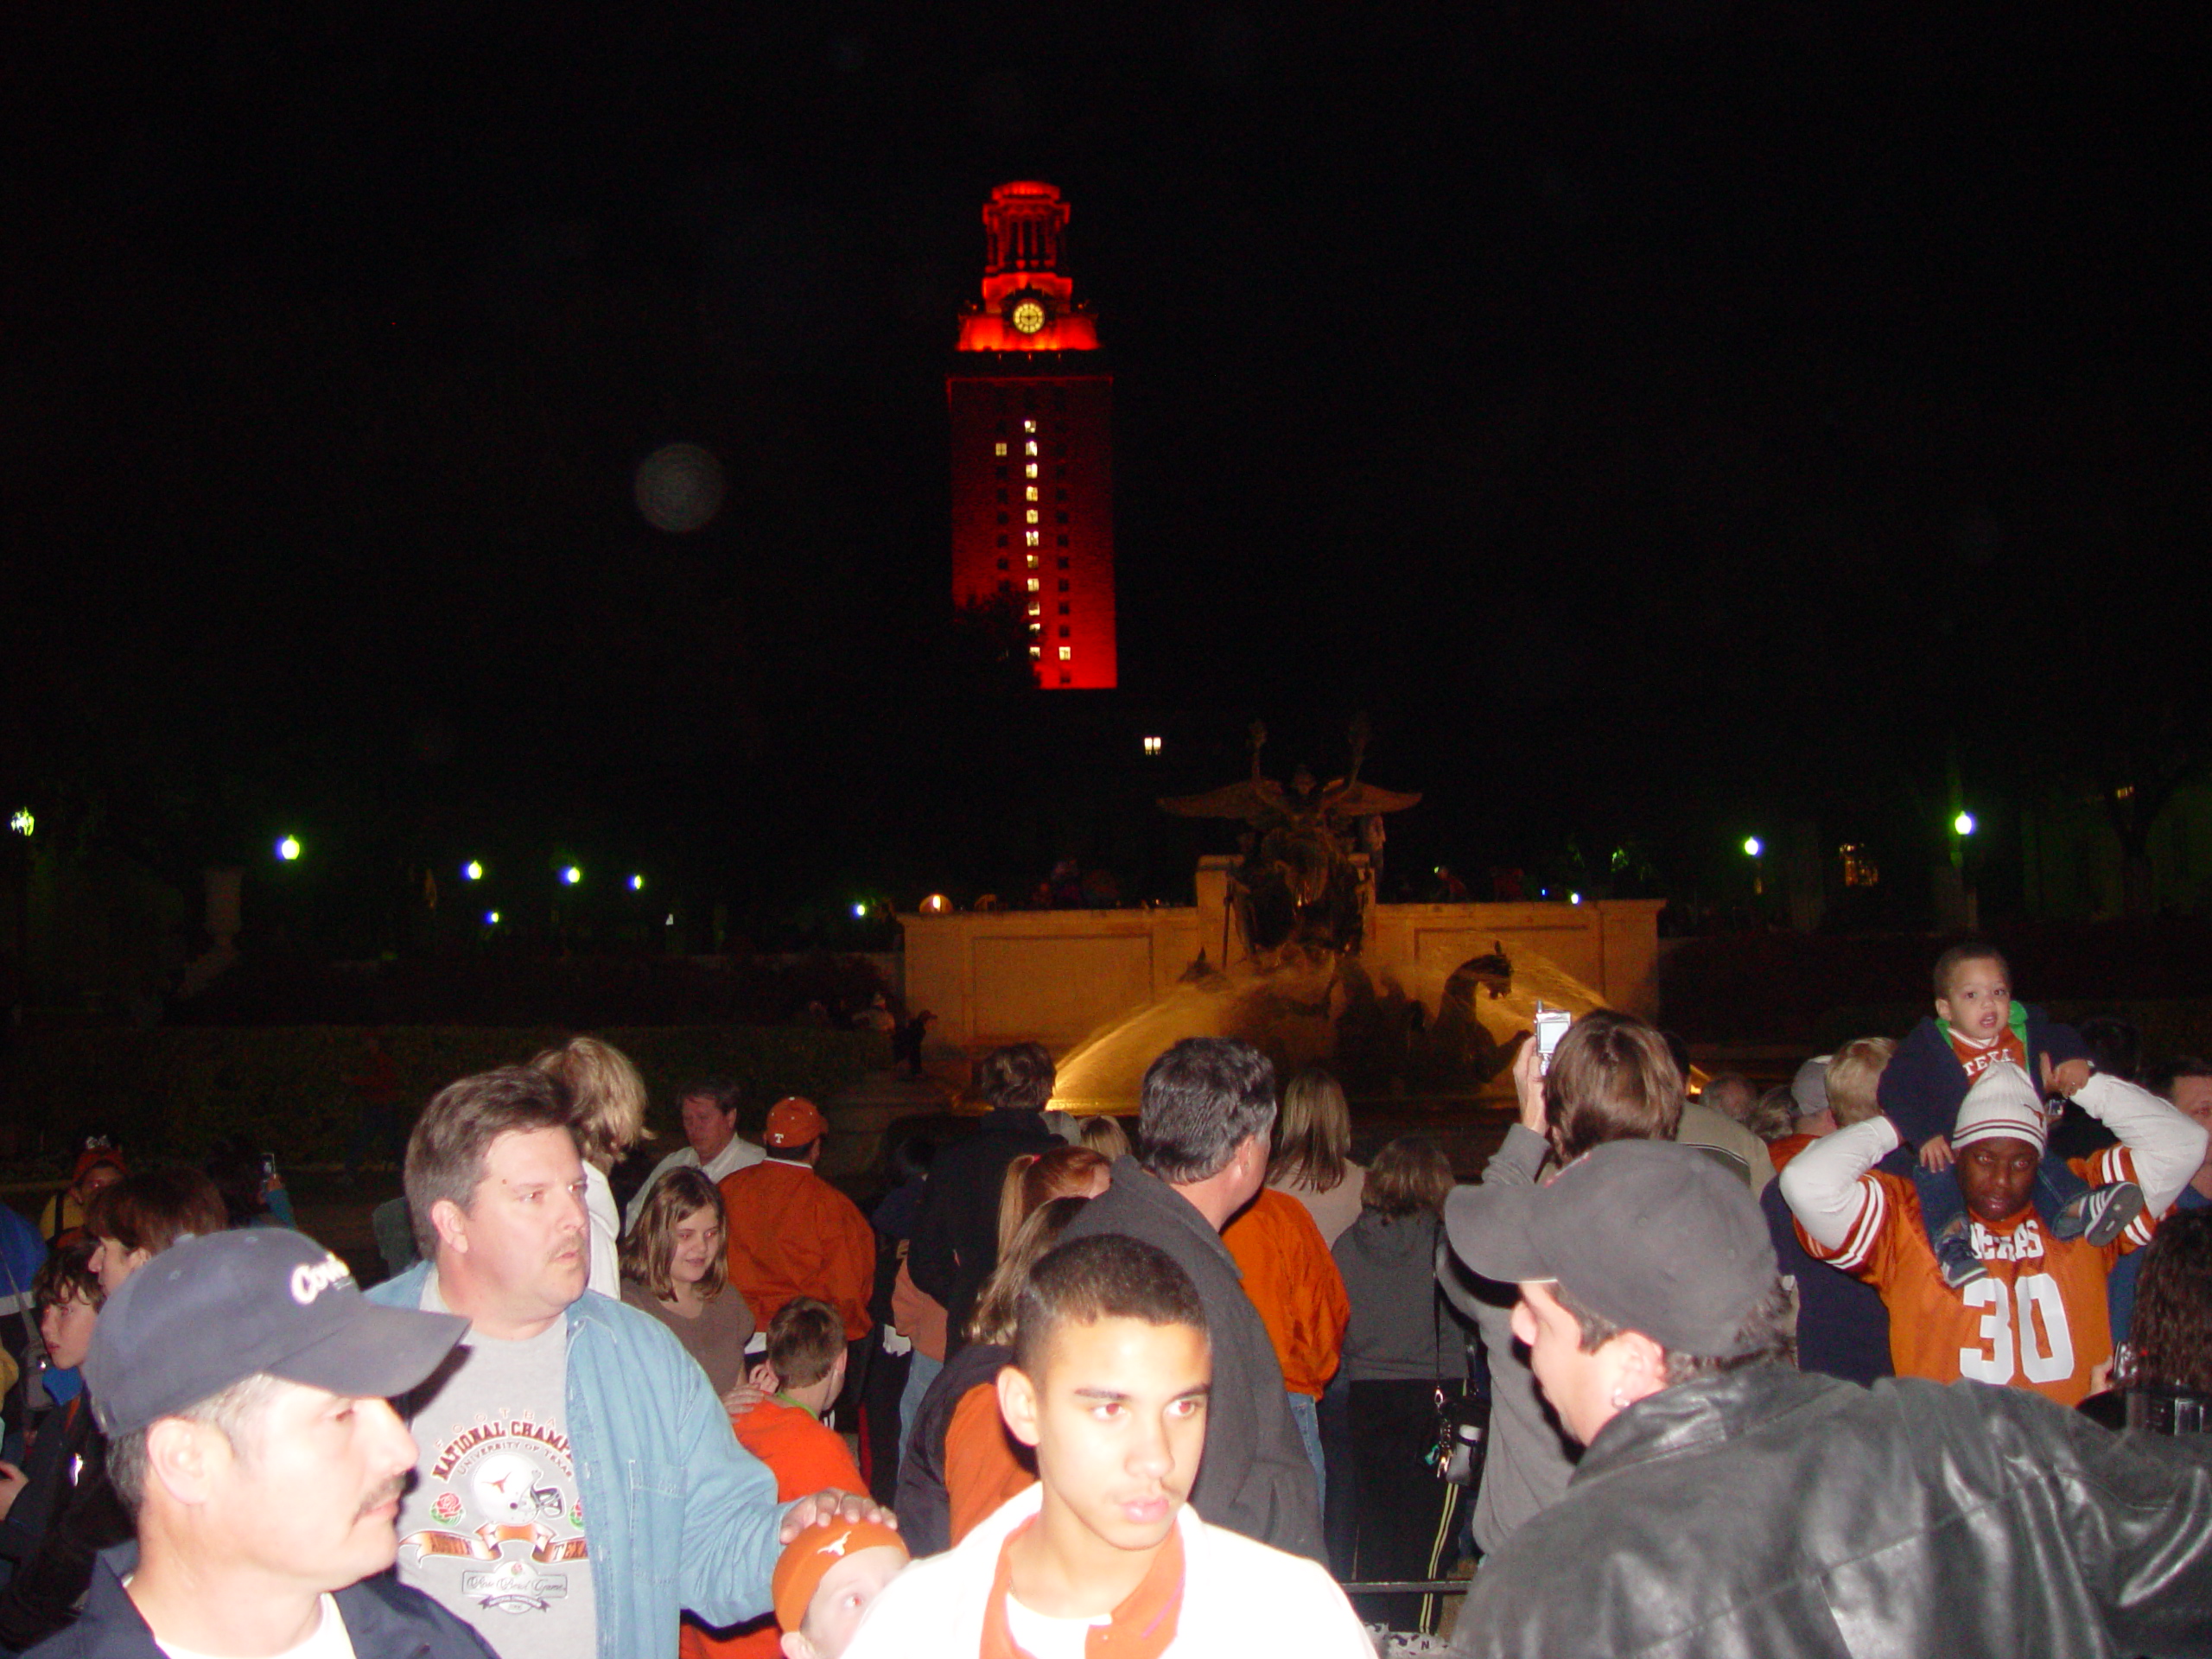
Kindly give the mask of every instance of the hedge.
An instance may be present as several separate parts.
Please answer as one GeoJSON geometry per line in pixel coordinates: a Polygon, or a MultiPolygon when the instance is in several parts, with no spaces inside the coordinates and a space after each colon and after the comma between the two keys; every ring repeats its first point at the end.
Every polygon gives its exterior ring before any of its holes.
{"type": "MultiPolygon", "coordinates": [[[[36,1030],[18,1033],[8,1059],[8,1096],[23,1154],[52,1164],[89,1128],[112,1128],[140,1155],[199,1156],[220,1138],[241,1130],[288,1165],[335,1161],[344,1155],[358,1113],[359,1094],[342,1079],[359,1072],[368,1055],[358,1027],[308,1027],[36,1030]]],[[[741,1127],[758,1128],[769,1102],[794,1092],[825,1102],[891,1058],[885,1035],[800,1027],[677,1027],[598,1031],[637,1064],[651,1091],[652,1127],[676,1132],[677,1086],[709,1074],[734,1078],[746,1092],[741,1127]]],[[[524,1060],[569,1034],[555,1028],[393,1027],[382,1033],[400,1077],[403,1129],[430,1095],[456,1077],[524,1060]]]]}

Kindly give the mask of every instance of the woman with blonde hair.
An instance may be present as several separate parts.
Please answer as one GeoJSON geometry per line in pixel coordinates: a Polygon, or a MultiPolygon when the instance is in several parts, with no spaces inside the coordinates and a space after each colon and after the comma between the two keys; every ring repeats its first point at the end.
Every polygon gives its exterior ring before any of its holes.
{"type": "Polygon", "coordinates": [[[612,1168],[632,1147],[651,1137],[645,1125],[647,1098],[643,1079],[627,1056],[599,1039],[583,1035],[533,1057],[531,1067],[556,1078],[565,1086],[572,1103],[571,1124],[584,1164],[591,1236],[589,1288],[612,1297],[620,1294],[618,1247],[622,1226],[609,1179],[612,1168]]]}
{"type": "Polygon", "coordinates": [[[1351,1128],[1347,1098],[1334,1076],[1319,1068],[1307,1068],[1294,1075],[1285,1088],[1267,1185],[1299,1200],[1307,1209],[1329,1247],[1360,1216],[1363,1168],[1349,1159],[1351,1128]]]}
{"type": "Polygon", "coordinates": [[[1133,1149],[1127,1132],[1119,1118],[1102,1113],[1085,1116],[1079,1120],[1077,1143],[1097,1153],[1110,1163],[1121,1157],[1130,1155],[1133,1149]]]}
{"type": "Polygon", "coordinates": [[[1025,1220],[1045,1203],[1056,1197],[1095,1197],[1110,1184],[1110,1161],[1087,1147],[1068,1145],[1038,1154],[1021,1154],[1010,1162],[1001,1185],[997,1231],[999,1254],[1002,1258],[1025,1220]]]}
{"type": "Polygon", "coordinates": [[[727,1290],[725,1210],[717,1186],[696,1168],[678,1167],[653,1187],[620,1249],[621,1300],[662,1320],[705,1370],[718,1397],[728,1392],[746,1376],[746,1350],[756,1326],[745,1297],[727,1290]]]}

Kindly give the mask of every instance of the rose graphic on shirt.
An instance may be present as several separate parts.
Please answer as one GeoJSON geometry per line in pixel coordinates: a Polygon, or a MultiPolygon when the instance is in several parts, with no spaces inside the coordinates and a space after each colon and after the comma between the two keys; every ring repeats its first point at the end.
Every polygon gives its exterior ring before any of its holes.
{"type": "Polygon", "coordinates": [[[431,1504],[432,1514],[442,1523],[449,1525],[458,1520],[463,1511],[464,1504],[459,1494],[449,1489],[438,1494],[431,1504]]]}

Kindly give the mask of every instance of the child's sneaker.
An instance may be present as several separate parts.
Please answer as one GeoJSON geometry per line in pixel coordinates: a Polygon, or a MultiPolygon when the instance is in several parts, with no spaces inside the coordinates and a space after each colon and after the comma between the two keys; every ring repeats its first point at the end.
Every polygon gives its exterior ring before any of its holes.
{"type": "Polygon", "coordinates": [[[1974,1251],[1967,1220],[1963,1216],[1954,1218],[1934,1240],[1934,1251],[1939,1269],[1947,1286],[1957,1291],[1988,1276],[1987,1270],[1974,1251]]]}
{"type": "Polygon", "coordinates": [[[2142,1211],[2145,1201],[2139,1185],[2133,1182],[2120,1182],[2092,1189],[2068,1203],[2050,1223],[2050,1230],[2057,1239],[2080,1238],[2091,1246],[2101,1248],[2113,1242],[2142,1211]]]}

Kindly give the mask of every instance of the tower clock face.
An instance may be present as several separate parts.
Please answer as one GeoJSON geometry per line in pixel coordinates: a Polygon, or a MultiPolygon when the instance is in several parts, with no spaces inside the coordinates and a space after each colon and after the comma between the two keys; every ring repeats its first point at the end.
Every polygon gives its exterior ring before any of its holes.
{"type": "Polygon", "coordinates": [[[1043,296],[1033,291],[1023,291],[1011,296],[1006,314],[1007,321],[1016,332],[1026,336],[1034,335],[1044,328],[1051,317],[1050,308],[1043,296]]]}

